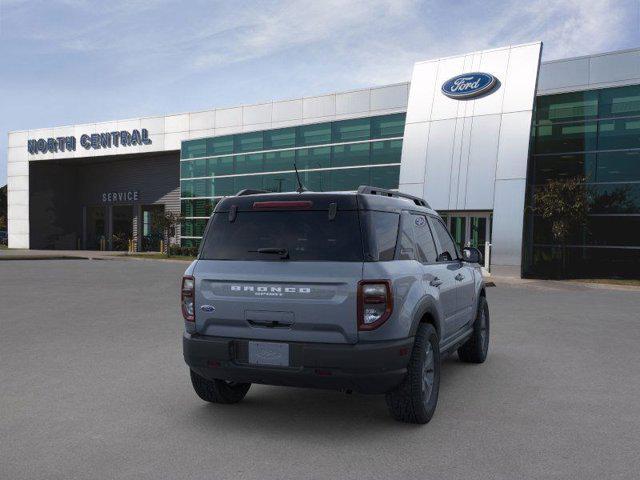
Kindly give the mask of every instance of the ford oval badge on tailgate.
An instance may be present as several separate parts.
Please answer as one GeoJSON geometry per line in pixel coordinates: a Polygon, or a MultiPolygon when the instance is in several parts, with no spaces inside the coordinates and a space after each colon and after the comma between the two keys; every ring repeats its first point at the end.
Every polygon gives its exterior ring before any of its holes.
{"type": "Polygon", "coordinates": [[[211,305],[203,305],[199,308],[203,311],[206,312],[211,312],[215,311],[215,307],[211,305]]]}

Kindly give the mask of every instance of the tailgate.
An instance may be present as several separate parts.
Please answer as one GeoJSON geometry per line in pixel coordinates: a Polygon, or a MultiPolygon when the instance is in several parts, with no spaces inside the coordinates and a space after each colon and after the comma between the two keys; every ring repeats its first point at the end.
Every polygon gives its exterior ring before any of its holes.
{"type": "Polygon", "coordinates": [[[325,261],[319,262],[198,260],[194,272],[196,283],[195,314],[197,331],[204,335],[263,340],[335,343],[357,343],[357,285],[362,276],[363,262],[325,261]]]}

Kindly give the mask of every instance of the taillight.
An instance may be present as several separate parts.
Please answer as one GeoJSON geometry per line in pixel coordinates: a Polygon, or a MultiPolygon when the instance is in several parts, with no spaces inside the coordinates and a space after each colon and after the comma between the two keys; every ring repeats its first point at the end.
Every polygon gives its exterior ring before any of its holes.
{"type": "Polygon", "coordinates": [[[182,278],[181,295],[181,307],[183,316],[186,321],[195,321],[194,308],[194,300],[195,284],[195,280],[193,276],[185,276],[182,278]]]}
{"type": "Polygon", "coordinates": [[[372,330],[377,328],[385,322],[390,316],[393,309],[393,302],[391,288],[391,284],[389,280],[364,280],[359,282],[358,287],[358,330],[372,330]]]}

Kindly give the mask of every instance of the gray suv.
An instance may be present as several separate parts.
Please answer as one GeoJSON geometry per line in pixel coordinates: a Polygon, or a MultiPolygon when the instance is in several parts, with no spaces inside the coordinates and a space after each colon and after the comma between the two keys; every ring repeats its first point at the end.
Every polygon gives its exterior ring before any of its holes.
{"type": "Polygon", "coordinates": [[[489,341],[489,312],[480,268],[481,254],[477,249],[465,248],[461,253],[437,213],[422,199],[392,191],[363,186],[357,192],[311,193],[271,193],[247,190],[219,201],[205,231],[197,259],[188,268],[182,281],[181,305],[185,323],[183,350],[195,392],[205,401],[230,404],[242,401],[252,383],[321,388],[385,395],[391,414],[398,420],[414,423],[428,423],[436,409],[443,356],[456,351],[463,362],[482,363],[486,359],[489,341]]]}

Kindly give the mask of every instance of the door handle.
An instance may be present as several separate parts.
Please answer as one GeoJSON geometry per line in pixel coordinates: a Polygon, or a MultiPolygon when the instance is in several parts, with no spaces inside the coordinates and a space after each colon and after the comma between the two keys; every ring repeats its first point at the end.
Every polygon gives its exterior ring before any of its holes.
{"type": "Polygon", "coordinates": [[[465,277],[461,274],[459,273],[455,276],[455,280],[460,281],[464,280],[465,277]]]}
{"type": "Polygon", "coordinates": [[[443,283],[439,278],[435,277],[434,279],[430,281],[430,285],[436,287],[438,287],[443,283]]]}

